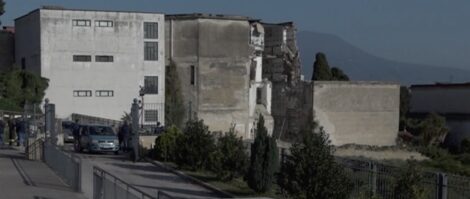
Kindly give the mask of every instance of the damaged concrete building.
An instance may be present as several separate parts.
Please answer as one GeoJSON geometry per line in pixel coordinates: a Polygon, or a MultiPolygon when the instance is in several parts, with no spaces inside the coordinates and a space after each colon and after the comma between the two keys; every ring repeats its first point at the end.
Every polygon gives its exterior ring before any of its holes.
{"type": "Polygon", "coordinates": [[[278,137],[289,140],[307,124],[311,115],[312,99],[311,87],[310,83],[301,80],[301,69],[299,51],[296,41],[296,28],[292,22],[273,24],[263,23],[265,30],[265,48],[263,56],[263,78],[269,79],[272,83],[273,90],[272,99],[272,113],[274,120],[274,134],[278,137]]]}
{"type": "Polygon", "coordinates": [[[254,128],[259,114],[263,114],[269,132],[272,132],[273,120],[271,116],[271,82],[262,79],[262,68],[264,44],[264,28],[257,20],[253,20],[247,17],[203,14],[184,14],[180,15],[166,15],[166,64],[169,65],[171,61],[177,69],[179,75],[186,111],[186,119],[200,118],[209,126],[211,131],[218,131],[227,132],[232,126],[244,139],[252,139],[254,135],[254,128]]]}

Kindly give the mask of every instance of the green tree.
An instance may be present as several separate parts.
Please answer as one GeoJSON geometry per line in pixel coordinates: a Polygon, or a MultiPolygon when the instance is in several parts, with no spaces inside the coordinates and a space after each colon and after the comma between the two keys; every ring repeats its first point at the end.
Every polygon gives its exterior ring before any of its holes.
{"type": "Polygon", "coordinates": [[[319,129],[315,123],[302,132],[302,137],[301,141],[294,144],[291,148],[291,155],[284,158],[284,162],[281,167],[281,170],[278,176],[278,183],[283,194],[291,198],[301,199],[320,198],[330,198],[334,199],[343,198],[348,198],[352,188],[352,184],[345,172],[342,166],[336,163],[333,155],[334,149],[330,142],[327,135],[321,126],[319,129]]]}
{"type": "Polygon", "coordinates": [[[264,124],[264,119],[262,115],[260,115],[256,130],[256,136],[254,142],[251,147],[251,158],[250,164],[246,178],[248,186],[255,191],[260,193],[268,191],[271,189],[275,174],[278,170],[279,164],[279,154],[275,137],[268,136],[267,130],[264,124]]]}
{"type": "Polygon", "coordinates": [[[336,67],[331,68],[332,80],[337,81],[349,81],[349,77],[340,69],[336,67]]]}
{"type": "Polygon", "coordinates": [[[16,69],[18,68],[13,69],[0,75],[0,88],[1,96],[10,103],[14,103],[17,107],[21,109],[25,103],[38,103],[42,102],[46,90],[48,86],[48,80],[28,71],[16,69]]]}
{"type": "Polygon", "coordinates": [[[177,144],[175,162],[181,167],[185,166],[189,167],[194,170],[200,170],[208,167],[209,160],[210,156],[215,150],[215,145],[214,138],[212,134],[202,120],[192,120],[187,122],[184,130],[183,135],[179,136],[176,141],[177,144]]]}
{"type": "Polygon", "coordinates": [[[447,130],[445,118],[435,113],[431,113],[420,123],[419,130],[420,136],[422,140],[422,142],[425,146],[434,145],[440,144],[441,139],[448,133],[448,128],[447,130]]]}
{"type": "Polygon", "coordinates": [[[211,164],[211,169],[216,174],[218,178],[224,181],[230,181],[236,178],[243,176],[245,173],[248,161],[247,155],[244,149],[244,144],[242,138],[237,136],[234,128],[231,128],[229,132],[225,133],[223,136],[218,139],[217,149],[212,156],[213,160],[211,164]]]}
{"type": "Polygon", "coordinates": [[[329,65],[325,54],[320,52],[316,54],[315,59],[316,59],[313,66],[314,68],[314,72],[312,77],[312,81],[349,81],[349,77],[340,69],[336,67],[332,67],[330,70],[330,65],[329,65]]]}
{"type": "Polygon", "coordinates": [[[421,183],[424,178],[422,173],[417,164],[415,160],[409,160],[407,166],[407,168],[403,171],[401,173],[398,177],[396,182],[394,186],[394,192],[395,198],[419,199],[427,199],[425,190],[421,183]]]}
{"type": "Polygon", "coordinates": [[[180,81],[176,66],[171,60],[170,64],[166,68],[166,75],[165,79],[166,83],[165,92],[165,121],[166,125],[174,125],[179,128],[182,128],[184,117],[185,111],[185,107],[184,107],[182,94],[180,81]]]}
{"type": "Polygon", "coordinates": [[[178,146],[177,143],[178,138],[182,135],[181,131],[175,126],[171,126],[170,128],[167,128],[163,134],[156,138],[155,143],[155,158],[166,162],[167,161],[174,161],[176,156],[176,151],[178,146]]]}
{"type": "Polygon", "coordinates": [[[470,138],[465,138],[467,139],[463,139],[461,142],[461,144],[460,148],[461,152],[470,154],[470,138]]]}
{"type": "Polygon", "coordinates": [[[312,78],[313,81],[324,80],[331,80],[332,78],[332,76],[329,64],[328,63],[326,56],[324,53],[319,52],[319,53],[316,54],[315,59],[314,66],[313,64],[314,72],[312,78]]]}
{"type": "MultiPolygon", "coordinates": [[[[4,8],[5,4],[4,0],[0,0],[0,16],[2,16],[5,12],[4,8]]],[[[1,26],[1,22],[0,20],[0,24],[1,26]]]]}

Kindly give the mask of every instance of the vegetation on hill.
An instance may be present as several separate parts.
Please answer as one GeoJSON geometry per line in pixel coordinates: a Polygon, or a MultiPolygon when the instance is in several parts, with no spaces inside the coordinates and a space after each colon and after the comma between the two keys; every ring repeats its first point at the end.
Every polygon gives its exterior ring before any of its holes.
{"type": "Polygon", "coordinates": [[[314,69],[312,77],[312,81],[349,81],[349,77],[340,69],[336,67],[330,68],[325,54],[320,52],[315,55],[316,59],[313,66],[314,69]]]}

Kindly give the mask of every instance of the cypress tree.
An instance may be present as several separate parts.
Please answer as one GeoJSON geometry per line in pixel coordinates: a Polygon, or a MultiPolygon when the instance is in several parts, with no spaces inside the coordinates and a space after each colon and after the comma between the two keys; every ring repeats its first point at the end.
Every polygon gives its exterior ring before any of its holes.
{"type": "Polygon", "coordinates": [[[314,66],[313,64],[314,72],[312,78],[312,80],[316,80],[314,81],[321,80],[331,80],[332,76],[328,62],[324,53],[319,52],[319,53],[316,54],[315,59],[314,66]]]}
{"type": "Polygon", "coordinates": [[[181,87],[179,76],[175,65],[171,60],[170,65],[166,66],[165,89],[165,125],[169,126],[173,125],[181,129],[183,125],[184,116],[185,112],[185,108],[183,102],[181,87]]]}
{"type": "Polygon", "coordinates": [[[276,141],[274,137],[268,136],[266,127],[264,125],[264,118],[260,115],[256,130],[256,136],[254,142],[251,147],[251,160],[249,169],[247,175],[246,179],[249,187],[255,191],[260,193],[268,191],[271,189],[274,178],[275,171],[277,172],[279,163],[278,156],[278,150],[276,141]]]}

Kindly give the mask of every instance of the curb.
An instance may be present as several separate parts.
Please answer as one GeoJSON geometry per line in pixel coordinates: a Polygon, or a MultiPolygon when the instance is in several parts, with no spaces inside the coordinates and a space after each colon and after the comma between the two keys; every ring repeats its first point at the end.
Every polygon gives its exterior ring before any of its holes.
{"type": "Polygon", "coordinates": [[[144,159],[148,162],[157,166],[164,168],[164,169],[173,173],[187,180],[196,184],[198,184],[208,189],[221,195],[225,198],[235,198],[235,196],[216,187],[186,174],[180,171],[179,171],[167,166],[164,164],[158,161],[153,160],[149,158],[145,157],[144,159]]]}

